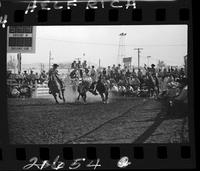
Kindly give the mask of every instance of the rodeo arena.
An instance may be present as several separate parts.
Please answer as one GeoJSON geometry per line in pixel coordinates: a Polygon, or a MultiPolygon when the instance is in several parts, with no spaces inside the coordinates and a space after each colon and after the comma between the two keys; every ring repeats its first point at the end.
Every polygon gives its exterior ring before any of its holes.
{"type": "Polygon", "coordinates": [[[32,69],[22,69],[21,65],[21,54],[17,53],[17,64],[13,69],[11,66],[7,67],[7,85],[8,113],[10,140],[11,144],[56,144],[117,143],[183,143],[189,141],[188,114],[188,102],[187,63],[187,56],[184,57],[185,65],[180,67],[170,66],[162,66],[153,63],[148,65],[140,66],[131,63],[132,58],[124,58],[122,64],[114,64],[104,67],[92,65],[88,65],[87,60],[73,59],[66,69],[59,63],[50,63],[46,70],[41,64],[39,72],[32,69]]]}

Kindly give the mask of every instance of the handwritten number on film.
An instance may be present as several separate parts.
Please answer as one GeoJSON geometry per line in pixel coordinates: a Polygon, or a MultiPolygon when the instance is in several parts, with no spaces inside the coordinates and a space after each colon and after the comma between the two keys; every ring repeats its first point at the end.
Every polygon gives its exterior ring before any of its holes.
{"type": "MultiPolygon", "coordinates": [[[[38,163],[38,158],[36,157],[31,158],[29,161],[30,163],[24,166],[23,169],[24,170],[28,170],[32,168],[35,169],[42,170],[51,167],[51,169],[55,170],[59,170],[64,168],[66,164],[65,162],[59,161],[60,156],[58,156],[54,159],[53,163],[51,163],[47,160],[45,160],[40,163],[38,163]]],[[[86,158],[77,158],[79,159],[75,159],[72,163],[71,162],[68,168],[69,170],[73,170],[80,169],[82,165],[86,162],[86,158]]],[[[100,163],[100,159],[96,159],[98,160],[92,160],[86,164],[84,165],[88,168],[92,168],[90,169],[96,170],[97,168],[103,166],[100,163]]],[[[118,161],[116,166],[119,168],[125,168],[131,164],[131,162],[129,162],[129,158],[125,156],[126,157],[123,157],[118,161]]]]}
{"type": "Polygon", "coordinates": [[[96,163],[93,162],[95,161],[92,161],[88,164],[85,166],[92,168],[90,167],[94,167],[94,171],[97,167],[101,167],[100,163],[99,165],[100,159],[97,159],[96,163]]]}
{"type": "MultiPolygon", "coordinates": [[[[38,163],[38,158],[36,157],[31,158],[29,161],[30,163],[24,166],[23,169],[24,170],[28,170],[32,168],[35,169],[41,170],[45,169],[49,167],[54,170],[59,170],[64,168],[65,167],[65,163],[61,161],[59,161],[60,156],[57,156],[54,160],[52,164],[47,160],[42,161],[42,163],[38,163]]],[[[68,168],[70,170],[75,170],[80,168],[86,160],[85,158],[78,158],[73,161],[68,168]]],[[[96,169],[96,168],[101,166],[100,161],[100,159],[98,159],[94,161],[93,160],[86,164],[86,167],[96,169]]]]}
{"type": "Polygon", "coordinates": [[[78,158],[80,159],[77,159],[73,162],[69,168],[69,169],[73,170],[71,169],[78,169],[81,165],[81,163],[79,162],[87,160],[84,158],[78,158]]]}

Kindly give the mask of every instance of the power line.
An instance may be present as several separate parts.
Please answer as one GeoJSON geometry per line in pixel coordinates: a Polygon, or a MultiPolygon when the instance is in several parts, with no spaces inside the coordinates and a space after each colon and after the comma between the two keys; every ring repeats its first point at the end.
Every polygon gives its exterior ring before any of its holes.
{"type": "MultiPolygon", "coordinates": [[[[82,44],[89,44],[94,46],[95,45],[110,46],[120,46],[117,44],[106,43],[90,42],[86,42],[74,41],[70,41],[58,39],[46,38],[38,37],[38,39],[50,40],[54,41],[58,41],[66,43],[82,44]]],[[[182,46],[187,46],[187,44],[164,44],[166,45],[162,44],[164,45],[160,44],[148,44],[144,45],[146,44],[141,45],[137,44],[133,44],[125,45],[124,43],[124,46],[129,47],[139,46],[148,47],[171,47],[169,46],[173,47],[182,46]]]]}
{"type": "Polygon", "coordinates": [[[169,63],[173,63],[178,61],[168,59],[156,58],[158,57],[151,56],[151,59],[152,57],[154,61],[157,60],[157,61],[159,60],[169,63]]]}

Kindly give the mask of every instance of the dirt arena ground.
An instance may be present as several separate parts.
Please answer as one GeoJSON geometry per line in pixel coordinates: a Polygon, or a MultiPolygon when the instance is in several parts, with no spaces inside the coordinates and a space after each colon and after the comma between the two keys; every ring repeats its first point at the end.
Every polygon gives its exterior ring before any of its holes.
{"type": "Polygon", "coordinates": [[[65,90],[66,103],[55,104],[55,102],[51,95],[48,95],[40,98],[20,99],[8,99],[8,106],[9,136],[11,144],[67,144],[102,143],[178,143],[188,141],[188,118],[176,117],[168,117],[166,112],[163,109],[161,102],[148,98],[130,97],[128,98],[110,95],[108,104],[102,104],[100,96],[95,96],[88,94],[87,104],[74,102],[78,94],[71,91],[65,90]]]}

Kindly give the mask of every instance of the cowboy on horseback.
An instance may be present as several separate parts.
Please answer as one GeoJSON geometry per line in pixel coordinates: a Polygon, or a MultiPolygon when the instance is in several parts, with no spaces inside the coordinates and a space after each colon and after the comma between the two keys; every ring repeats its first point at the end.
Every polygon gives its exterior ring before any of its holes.
{"type": "Polygon", "coordinates": [[[59,78],[58,70],[57,69],[59,65],[57,64],[53,64],[53,66],[49,71],[49,79],[48,84],[49,90],[49,94],[51,94],[56,95],[54,94],[58,93],[60,99],[62,99],[61,94],[62,94],[62,90],[64,90],[64,85],[61,79],[62,78],[59,78]]]}
{"type": "Polygon", "coordinates": [[[93,65],[92,68],[90,72],[90,75],[92,79],[92,83],[90,87],[90,92],[94,94],[94,95],[98,95],[98,93],[96,91],[96,82],[97,84],[96,80],[97,74],[95,69],[93,65]]]}

